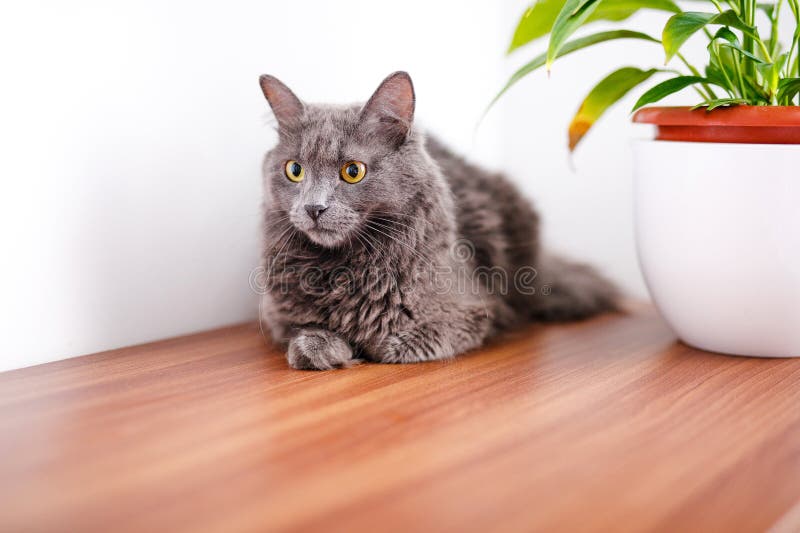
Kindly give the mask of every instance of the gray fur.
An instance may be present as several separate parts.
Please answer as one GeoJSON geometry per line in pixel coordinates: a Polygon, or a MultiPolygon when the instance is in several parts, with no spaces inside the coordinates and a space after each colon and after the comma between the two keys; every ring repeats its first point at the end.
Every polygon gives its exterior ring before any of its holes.
{"type": "Polygon", "coordinates": [[[319,369],[321,370],[348,367],[359,361],[353,357],[352,347],[343,339],[334,333],[321,329],[299,329],[289,342],[287,356],[290,366],[299,369],[319,369]]]}
{"type": "Polygon", "coordinates": [[[324,369],[346,367],[364,359],[387,363],[406,363],[450,358],[477,347],[496,333],[533,321],[580,319],[616,308],[617,290],[589,267],[540,255],[538,215],[507,178],[472,165],[413,126],[414,94],[409,75],[397,72],[387,77],[366,105],[340,106],[302,104],[278,79],[263,75],[260,84],[278,119],[279,143],[266,154],[263,166],[265,198],[265,266],[269,283],[261,304],[261,319],[269,326],[274,340],[288,343],[288,361],[293,368],[324,369]],[[349,160],[363,161],[368,173],[362,181],[352,185],[339,178],[340,167],[349,160]],[[283,171],[287,160],[297,160],[306,170],[302,183],[289,182],[283,171]],[[534,289],[516,287],[515,274],[536,272],[534,289]],[[307,203],[327,206],[316,222],[303,209],[307,203]],[[504,272],[508,283],[503,291],[488,280],[504,272]]]}

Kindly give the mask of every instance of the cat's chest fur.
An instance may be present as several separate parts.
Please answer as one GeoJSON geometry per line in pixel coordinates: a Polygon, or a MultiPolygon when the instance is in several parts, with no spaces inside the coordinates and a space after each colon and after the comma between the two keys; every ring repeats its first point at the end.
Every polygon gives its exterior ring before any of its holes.
{"type": "Polygon", "coordinates": [[[403,286],[407,284],[406,274],[395,264],[382,258],[376,258],[365,249],[332,254],[315,251],[300,251],[276,259],[279,273],[270,290],[272,299],[279,309],[284,319],[295,325],[321,327],[338,334],[354,344],[365,345],[373,343],[398,330],[410,313],[403,303],[403,286]]]}

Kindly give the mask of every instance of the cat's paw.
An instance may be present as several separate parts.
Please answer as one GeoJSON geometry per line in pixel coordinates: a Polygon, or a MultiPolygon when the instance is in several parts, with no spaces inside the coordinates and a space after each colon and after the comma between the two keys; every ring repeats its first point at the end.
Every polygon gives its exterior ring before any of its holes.
{"type": "Polygon", "coordinates": [[[317,329],[311,330],[307,329],[301,331],[290,340],[288,348],[287,359],[290,366],[296,369],[325,370],[353,366],[361,361],[354,358],[352,348],[347,342],[337,335],[328,331],[317,329]]]}
{"type": "Polygon", "coordinates": [[[410,362],[412,358],[412,350],[404,341],[400,335],[390,335],[381,343],[377,351],[376,357],[379,362],[394,364],[410,362]]]}
{"type": "Polygon", "coordinates": [[[413,363],[447,358],[453,355],[443,352],[435,341],[426,342],[413,332],[402,332],[395,335],[390,335],[385,338],[378,347],[374,356],[375,360],[382,363],[398,364],[407,363],[413,363]]]}

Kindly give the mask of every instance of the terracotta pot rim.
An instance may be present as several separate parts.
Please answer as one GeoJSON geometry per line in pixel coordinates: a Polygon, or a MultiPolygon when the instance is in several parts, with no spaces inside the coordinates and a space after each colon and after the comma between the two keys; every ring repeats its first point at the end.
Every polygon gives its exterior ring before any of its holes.
{"type": "Polygon", "coordinates": [[[800,144],[800,106],[740,106],[721,108],[710,111],[703,109],[695,109],[685,107],[647,107],[636,112],[631,120],[637,123],[647,123],[656,125],[656,140],[665,141],[754,144],[800,144]]]}
{"type": "Polygon", "coordinates": [[[718,108],[710,112],[703,109],[693,109],[688,106],[660,106],[646,107],[639,110],[632,117],[633,122],[653,124],[661,126],[700,126],[771,127],[800,127],[800,106],[759,106],[742,105],[730,107],[718,108]]]}

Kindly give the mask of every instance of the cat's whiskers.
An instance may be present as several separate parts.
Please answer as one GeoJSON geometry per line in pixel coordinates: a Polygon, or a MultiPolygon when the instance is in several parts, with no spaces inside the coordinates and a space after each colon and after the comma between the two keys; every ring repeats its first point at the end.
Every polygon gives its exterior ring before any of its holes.
{"type": "Polygon", "coordinates": [[[298,232],[293,232],[288,241],[287,246],[287,250],[288,251],[283,254],[283,267],[284,271],[286,270],[286,266],[287,256],[289,255],[288,250],[292,249],[291,248],[291,244],[294,240],[295,238],[298,234],[298,232]]]}
{"type": "MultiPolygon", "coordinates": [[[[372,241],[369,236],[365,234],[358,235],[360,240],[363,239],[369,247],[366,248],[368,255],[370,268],[376,268],[380,263],[381,256],[379,254],[381,253],[376,243],[372,241]]],[[[396,288],[399,287],[397,279],[394,273],[391,269],[383,269],[379,267],[375,274],[388,274],[391,278],[396,288]]]]}
{"type": "Polygon", "coordinates": [[[369,261],[375,261],[377,258],[375,254],[376,250],[375,244],[371,241],[367,239],[367,236],[363,233],[363,228],[360,228],[352,234],[361,242],[365,249],[368,255],[369,261]]]}
{"type": "Polygon", "coordinates": [[[263,208],[263,213],[268,217],[274,215],[288,215],[288,211],[286,209],[282,208],[273,208],[271,209],[267,208],[263,208]]]}
{"type": "Polygon", "coordinates": [[[358,228],[351,232],[350,235],[351,241],[354,237],[368,255],[368,261],[373,262],[373,257],[371,251],[371,246],[363,239],[362,234],[362,228],[358,228]]]}
{"type": "Polygon", "coordinates": [[[406,243],[395,237],[383,231],[384,227],[378,226],[368,221],[366,225],[381,234],[391,239],[401,245],[407,249],[411,252],[413,256],[426,263],[431,267],[435,267],[432,261],[421,254],[419,251],[412,248],[406,243]]]}
{"type": "MultiPolygon", "coordinates": [[[[263,218],[262,229],[267,236],[274,234],[277,230],[285,225],[284,232],[285,229],[293,226],[290,219],[290,215],[286,214],[277,217],[271,214],[269,214],[263,218]]],[[[280,237],[273,240],[277,241],[280,237]]]]}
{"type": "Polygon", "coordinates": [[[415,240],[414,245],[419,245],[423,253],[419,250],[415,249],[407,239],[407,234],[394,228],[388,227],[379,223],[372,221],[369,228],[395,241],[411,251],[428,266],[432,266],[435,264],[433,260],[437,254],[427,246],[420,242],[415,240]]]}
{"type": "MultiPolygon", "coordinates": [[[[292,233],[292,234],[281,247],[278,251],[273,257],[271,262],[270,267],[266,275],[266,282],[269,283],[271,282],[271,278],[274,272],[274,269],[278,259],[283,251],[293,239],[296,233],[292,233]]],[[[289,231],[294,229],[294,225],[290,225],[281,235],[280,239],[289,231]]]]}
{"type": "MultiPolygon", "coordinates": [[[[377,242],[373,241],[372,237],[365,233],[359,232],[360,235],[370,243],[371,243],[372,251],[367,250],[370,255],[370,264],[374,265],[378,264],[378,261],[381,257],[382,250],[380,250],[377,242]]],[[[394,286],[399,290],[400,285],[392,269],[390,268],[388,269],[381,269],[381,273],[382,272],[388,273],[394,283],[394,286]]]]}
{"type": "Polygon", "coordinates": [[[384,222],[388,223],[395,224],[402,226],[416,233],[420,231],[420,229],[393,219],[377,216],[375,216],[371,218],[371,220],[384,222]]]}
{"type": "MultiPolygon", "coordinates": [[[[439,252],[426,243],[424,241],[418,233],[416,229],[409,226],[404,226],[413,232],[416,236],[414,244],[424,249],[432,256],[436,256],[439,252]]],[[[386,223],[400,223],[395,221],[387,221],[381,225],[380,221],[384,220],[376,217],[372,220],[377,223],[382,228],[397,236],[403,237],[405,234],[396,228],[390,226],[386,226],[386,223]]]]}
{"type": "Polygon", "coordinates": [[[408,221],[414,224],[422,223],[422,226],[413,226],[395,219],[394,216],[403,216],[390,213],[384,213],[381,211],[374,211],[370,214],[386,214],[386,216],[371,216],[370,220],[383,222],[388,224],[401,226],[417,234],[426,234],[425,230],[433,227],[430,222],[424,219],[418,219],[416,218],[408,221]]]}
{"type": "Polygon", "coordinates": [[[282,240],[293,228],[292,224],[288,224],[281,232],[276,238],[269,239],[269,243],[267,247],[268,252],[275,249],[282,240]]]}
{"type": "MultiPolygon", "coordinates": [[[[262,296],[259,300],[259,315],[258,320],[260,333],[265,342],[268,342],[267,337],[264,331],[264,320],[263,309],[264,299],[262,296]]],[[[274,266],[274,263],[277,259],[277,254],[273,259],[265,276],[265,282],[268,286],[270,282],[271,272],[274,266]]],[[[275,243],[280,242],[284,235],[294,227],[290,224],[283,231],[275,241],[275,243]]]]}
{"type": "Polygon", "coordinates": [[[430,222],[422,216],[418,214],[407,214],[384,211],[373,210],[368,213],[368,219],[373,215],[383,215],[387,217],[394,218],[403,218],[411,221],[420,222],[424,224],[430,225],[430,222]]]}
{"type": "MultiPolygon", "coordinates": [[[[393,213],[378,210],[371,211],[367,221],[382,222],[381,227],[386,227],[386,224],[401,226],[420,236],[418,237],[424,238],[425,232],[425,226],[431,227],[431,223],[427,220],[416,215],[410,215],[399,213],[393,213]],[[422,223],[423,227],[416,227],[394,219],[396,217],[406,217],[417,223],[422,223]],[[374,215],[387,215],[385,216],[372,216],[374,215]]],[[[428,249],[432,255],[435,255],[437,252],[421,240],[416,240],[415,244],[418,244],[428,249]]],[[[404,234],[398,231],[399,236],[404,234]]]]}
{"type": "Polygon", "coordinates": [[[368,235],[363,232],[363,228],[354,233],[354,234],[362,244],[366,252],[367,252],[369,264],[372,265],[377,264],[380,258],[380,252],[377,248],[376,243],[370,239],[368,235]]]}
{"type": "Polygon", "coordinates": [[[354,238],[359,242],[364,249],[368,256],[369,261],[372,262],[373,259],[370,253],[369,247],[367,243],[362,239],[358,232],[353,232],[351,235],[350,239],[352,240],[354,238]]]}
{"type": "Polygon", "coordinates": [[[395,224],[399,225],[407,229],[416,236],[415,245],[418,245],[428,250],[431,255],[436,255],[437,251],[425,242],[424,239],[425,234],[420,235],[420,229],[412,227],[396,221],[379,217],[373,217],[373,221],[377,222],[380,226],[392,231],[396,232],[397,235],[404,235],[404,233],[393,226],[395,224]]]}

